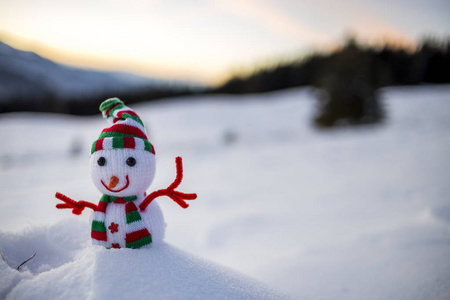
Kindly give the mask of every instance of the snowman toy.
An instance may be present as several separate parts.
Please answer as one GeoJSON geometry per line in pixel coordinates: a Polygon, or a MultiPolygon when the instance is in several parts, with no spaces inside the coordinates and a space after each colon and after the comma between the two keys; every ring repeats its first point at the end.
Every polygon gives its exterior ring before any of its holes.
{"type": "Polygon", "coordinates": [[[198,196],[193,193],[183,193],[175,190],[182,181],[183,173],[181,156],[176,158],[176,179],[168,188],[156,191],[147,196],[146,191],[150,186],[155,176],[155,151],[153,145],[149,142],[145,131],[144,124],[138,115],[117,98],[111,98],[103,102],[99,107],[102,114],[112,125],[104,129],[97,140],[91,145],[90,168],[92,180],[97,188],[103,195],[97,205],[83,200],[75,201],[60,193],[56,193],[55,197],[64,202],[56,205],[57,209],[72,209],[72,213],[79,215],[87,207],[94,211],[91,228],[92,244],[111,248],[146,248],[163,241],[165,232],[165,224],[162,212],[154,199],[161,196],[168,196],[183,208],[187,208],[188,204],[184,200],[194,200],[198,196]]]}

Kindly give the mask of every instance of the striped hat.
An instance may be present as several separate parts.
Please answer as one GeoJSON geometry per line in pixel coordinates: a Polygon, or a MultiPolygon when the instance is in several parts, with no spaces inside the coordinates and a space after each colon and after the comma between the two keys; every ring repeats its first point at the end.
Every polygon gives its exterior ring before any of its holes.
{"type": "Polygon", "coordinates": [[[110,98],[101,103],[100,107],[103,117],[113,124],[113,125],[104,129],[97,140],[92,145],[91,150],[91,154],[98,150],[119,149],[128,148],[145,150],[154,154],[155,152],[153,145],[148,140],[143,123],[139,116],[134,111],[128,107],[118,98],[110,98]]]}

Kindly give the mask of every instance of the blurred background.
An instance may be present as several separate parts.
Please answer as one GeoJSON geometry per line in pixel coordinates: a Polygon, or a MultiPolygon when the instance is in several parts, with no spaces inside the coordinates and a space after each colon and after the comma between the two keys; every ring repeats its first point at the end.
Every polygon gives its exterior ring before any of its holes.
{"type": "MultiPolygon", "coordinates": [[[[69,222],[88,222],[89,215],[77,216],[54,209],[56,190],[76,199],[96,202],[100,195],[89,179],[88,158],[91,144],[106,125],[97,108],[106,98],[119,97],[142,117],[158,157],[157,175],[151,189],[165,188],[174,178],[174,156],[184,157],[185,179],[179,190],[198,193],[199,197],[186,212],[167,200],[159,199],[168,225],[166,240],[177,247],[246,274],[298,299],[449,299],[450,291],[450,159],[450,1],[440,0],[356,1],[304,0],[208,0],[180,1],[139,0],[133,1],[105,0],[58,1],[54,0],[0,1],[0,247],[5,259],[21,261],[13,253],[29,256],[52,241],[47,232],[41,242],[33,236],[35,225],[65,228],[64,234],[70,237],[71,228],[90,227],[69,222]],[[8,238],[2,231],[17,231],[17,236],[8,238]]],[[[36,256],[34,273],[53,268],[73,258],[51,255],[36,256]]]]}
{"type": "Polygon", "coordinates": [[[65,2],[47,0],[31,1],[2,1],[0,15],[1,64],[0,73],[0,112],[21,111],[42,111],[75,114],[96,114],[99,102],[111,95],[121,96],[130,103],[195,93],[258,93],[299,86],[315,86],[322,90],[316,97],[322,109],[314,119],[318,126],[330,126],[339,121],[355,123],[375,122],[382,119],[383,112],[378,103],[376,92],[379,87],[449,82],[449,4],[445,1],[398,1],[394,4],[389,1],[291,1],[192,1],[135,1],[126,4],[122,1],[109,0],[65,2]]]}

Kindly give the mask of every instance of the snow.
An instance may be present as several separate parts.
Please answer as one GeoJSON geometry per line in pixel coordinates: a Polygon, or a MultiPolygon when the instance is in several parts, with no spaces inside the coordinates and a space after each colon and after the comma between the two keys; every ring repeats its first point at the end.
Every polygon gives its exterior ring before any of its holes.
{"type": "MultiPolygon", "coordinates": [[[[37,261],[31,260],[26,271],[20,273],[8,267],[4,262],[0,263],[1,276],[7,280],[1,282],[0,297],[8,299],[130,299],[136,297],[162,299],[237,299],[270,299],[283,297],[255,281],[225,268],[198,258],[165,243],[164,243],[149,249],[133,250],[129,249],[109,250],[98,246],[82,247],[76,246],[80,251],[74,255],[75,259],[49,267],[45,270],[40,270],[43,266],[36,268],[37,261]],[[30,272],[40,274],[33,277],[30,272]]],[[[47,229],[47,238],[41,234],[42,229],[28,231],[26,235],[16,236],[22,243],[39,238],[39,243],[31,243],[22,246],[35,246],[39,244],[40,250],[43,254],[52,254],[47,259],[51,261],[59,256],[58,252],[69,250],[69,246],[61,242],[65,240],[64,235],[68,234],[72,239],[76,234],[67,232],[67,228],[77,228],[77,222],[67,223],[47,229]],[[54,240],[60,236],[64,238],[54,240]]],[[[6,242],[14,242],[10,233],[9,238],[4,236],[2,240],[6,242]]]]}
{"type": "Polygon", "coordinates": [[[165,244],[144,251],[106,250],[89,246],[89,213],[78,217],[55,209],[54,192],[59,191],[73,198],[96,202],[100,196],[89,177],[88,153],[90,144],[107,124],[100,116],[84,117],[24,113],[4,114],[0,120],[0,205],[0,248],[9,267],[0,261],[0,298],[5,295],[10,299],[75,298],[103,299],[150,293],[157,298],[278,298],[285,294],[300,299],[450,299],[450,184],[450,162],[448,155],[450,148],[450,86],[422,86],[383,89],[383,101],[387,111],[387,119],[383,125],[318,132],[310,124],[314,108],[311,89],[296,89],[261,95],[188,97],[169,102],[146,103],[132,106],[146,123],[148,133],[157,153],[157,175],[150,191],[166,187],[175,177],[174,157],[183,156],[185,175],[180,191],[197,193],[198,197],[185,211],[168,199],[158,199],[167,224],[165,244]],[[138,280],[128,282],[131,289],[119,288],[124,273],[138,280]],[[18,271],[12,270],[37,250],[37,256],[18,271]],[[117,267],[118,273],[112,272],[112,266],[117,267]]]}

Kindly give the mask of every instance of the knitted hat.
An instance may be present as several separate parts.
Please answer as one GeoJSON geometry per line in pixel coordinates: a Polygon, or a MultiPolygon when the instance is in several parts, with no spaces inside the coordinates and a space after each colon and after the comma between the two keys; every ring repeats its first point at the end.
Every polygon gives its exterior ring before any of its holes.
{"type": "Polygon", "coordinates": [[[128,107],[118,98],[110,98],[101,103],[100,107],[103,117],[107,119],[113,125],[104,129],[97,140],[92,145],[91,150],[91,154],[99,150],[118,149],[122,149],[124,148],[144,150],[156,154],[153,145],[148,141],[143,122],[134,111],[128,107]]]}

